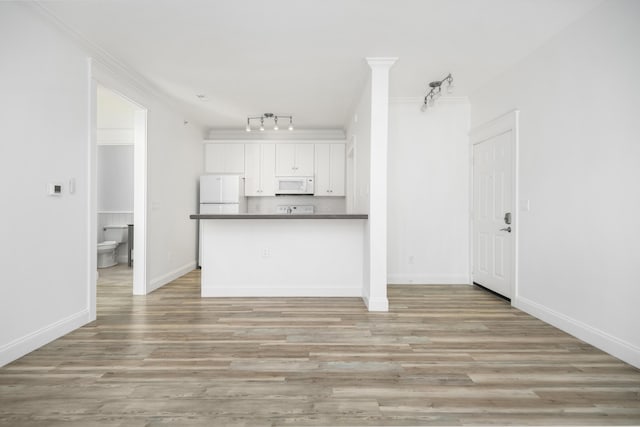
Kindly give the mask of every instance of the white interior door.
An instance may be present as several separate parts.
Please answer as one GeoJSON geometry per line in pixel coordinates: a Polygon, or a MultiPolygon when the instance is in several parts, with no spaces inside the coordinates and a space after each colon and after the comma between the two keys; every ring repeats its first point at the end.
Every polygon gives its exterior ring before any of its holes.
{"type": "Polygon", "coordinates": [[[514,200],[513,129],[487,138],[473,146],[473,262],[472,273],[474,282],[508,298],[513,298],[515,261],[514,250],[514,200]]]}

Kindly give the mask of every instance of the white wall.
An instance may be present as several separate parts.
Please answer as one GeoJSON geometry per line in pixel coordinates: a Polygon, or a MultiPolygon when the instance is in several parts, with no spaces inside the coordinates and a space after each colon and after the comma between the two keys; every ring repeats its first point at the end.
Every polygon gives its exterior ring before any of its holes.
{"type": "Polygon", "coordinates": [[[369,214],[369,187],[371,123],[371,84],[368,80],[350,121],[346,126],[347,130],[347,147],[354,146],[354,174],[355,184],[351,185],[351,176],[347,178],[347,187],[346,196],[349,213],[354,213],[369,214]]]}
{"type": "Polygon", "coordinates": [[[640,2],[632,0],[613,0],[605,3],[571,26],[486,87],[471,95],[473,127],[515,108],[520,109],[520,199],[530,200],[530,212],[520,212],[519,272],[516,305],[635,365],[640,367],[640,288],[638,281],[640,270],[640,194],[637,187],[640,182],[640,84],[638,80],[640,73],[640,2]]]}
{"type": "MultiPolygon", "coordinates": [[[[96,124],[98,131],[103,130],[116,130],[120,129],[127,130],[133,130],[135,125],[134,114],[137,107],[121,96],[99,85],[97,92],[97,113],[96,124]]],[[[133,143],[132,139],[129,143],[133,143]]]]}
{"type": "Polygon", "coordinates": [[[389,139],[388,204],[388,272],[389,284],[454,284],[469,283],[469,230],[468,226],[469,210],[469,105],[466,98],[441,98],[435,107],[425,112],[420,111],[422,99],[393,99],[390,105],[389,139]]]}
{"type": "Polygon", "coordinates": [[[198,212],[198,196],[197,189],[199,177],[202,173],[202,147],[203,129],[183,122],[182,116],[167,108],[157,101],[150,99],[142,104],[149,106],[148,121],[148,266],[149,287],[153,289],[163,285],[196,267],[196,221],[189,219],[189,215],[198,212]]]}
{"type": "Polygon", "coordinates": [[[110,212],[123,212],[121,211],[133,212],[133,191],[134,181],[133,177],[134,169],[134,156],[133,145],[98,145],[97,158],[98,190],[98,201],[97,208],[99,212],[109,211],[110,212]]]}
{"type": "MultiPolygon", "coordinates": [[[[346,201],[348,213],[354,213],[369,214],[369,185],[371,128],[371,83],[369,78],[365,85],[361,96],[350,121],[346,126],[347,132],[347,151],[353,146],[353,171],[349,164],[350,160],[347,157],[346,201]]],[[[367,300],[370,296],[370,272],[369,251],[370,247],[369,234],[369,220],[365,225],[365,232],[363,238],[363,297],[367,300]]]]}
{"type": "MultiPolygon", "coordinates": [[[[88,270],[89,259],[96,254],[95,242],[91,243],[89,224],[90,189],[89,110],[91,91],[88,53],[62,30],[50,23],[33,5],[2,2],[0,6],[0,94],[0,133],[4,142],[0,145],[0,177],[6,184],[2,191],[1,223],[12,225],[2,227],[1,241],[13,244],[0,246],[0,266],[3,276],[0,294],[0,366],[90,321],[90,282],[95,273],[88,270]],[[50,181],[64,184],[62,197],[46,196],[46,186],[50,181]],[[75,194],[69,194],[67,182],[73,178],[76,184],[75,194]]],[[[188,215],[196,211],[196,183],[201,170],[202,128],[183,124],[183,117],[166,106],[164,100],[128,83],[129,78],[102,71],[101,76],[106,86],[130,95],[148,108],[148,231],[149,241],[147,276],[151,288],[167,282],[172,277],[195,265],[196,243],[195,222],[188,219],[188,215]]]]}
{"type": "Polygon", "coordinates": [[[0,7],[0,94],[0,179],[4,184],[2,190],[0,265],[2,280],[0,291],[0,366],[88,321],[88,256],[95,256],[95,247],[90,251],[87,244],[88,222],[88,108],[89,79],[86,56],[23,4],[1,2],[0,7]],[[58,197],[46,196],[46,186],[50,181],[63,184],[63,194],[58,197]],[[76,179],[76,192],[70,195],[68,183],[71,178],[76,179]]]}
{"type": "Polygon", "coordinates": [[[99,85],[97,91],[97,100],[96,135],[98,144],[134,144],[134,139],[135,117],[136,106],[121,96],[99,85]]]}

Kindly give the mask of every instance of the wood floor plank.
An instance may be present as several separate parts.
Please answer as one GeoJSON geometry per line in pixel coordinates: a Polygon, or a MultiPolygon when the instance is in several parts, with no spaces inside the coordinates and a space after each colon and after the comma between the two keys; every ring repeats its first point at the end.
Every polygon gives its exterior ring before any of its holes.
{"type": "Polygon", "coordinates": [[[147,296],[131,296],[131,271],[124,266],[102,270],[98,288],[98,319],[0,369],[0,426],[212,426],[469,425],[640,425],[640,370],[518,310],[486,291],[470,286],[389,286],[390,313],[369,313],[359,298],[200,298],[200,273],[196,270],[147,296]]]}

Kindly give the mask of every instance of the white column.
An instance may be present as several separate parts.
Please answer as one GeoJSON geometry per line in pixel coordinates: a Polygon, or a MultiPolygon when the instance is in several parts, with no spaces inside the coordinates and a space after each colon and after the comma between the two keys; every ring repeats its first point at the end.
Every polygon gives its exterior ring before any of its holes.
{"type": "Polygon", "coordinates": [[[363,297],[370,311],[388,311],[387,286],[387,178],[389,82],[389,71],[398,58],[366,58],[371,70],[371,108],[370,159],[370,174],[368,236],[367,260],[366,267],[368,271],[368,290],[366,283],[363,297]]]}
{"type": "Polygon", "coordinates": [[[147,208],[148,202],[147,167],[148,163],[147,158],[147,109],[137,109],[134,114],[134,221],[133,276],[133,295],[145,295],[149,293],[147,278],[147,223],[148,215],[147,208]]]}

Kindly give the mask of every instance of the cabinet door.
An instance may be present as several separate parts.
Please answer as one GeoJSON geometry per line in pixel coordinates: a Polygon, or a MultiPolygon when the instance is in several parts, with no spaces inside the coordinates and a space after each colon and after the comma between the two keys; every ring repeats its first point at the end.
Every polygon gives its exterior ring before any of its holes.
{"type": "Polygon", "coordinates": [[[225,173],[231,173],[244,174],[244,144],[234,143],[229,144],[222,144],[224,148],[225,173]]]}
{"type": "Polygon", "coordinates": [[[331,196],[330,188],[331,182],[330,177],[331,169],[330,165],[331,157],[331,146],[328,144],[315,144],[315,173],[314,192],[315,196],[331,196]]]}
{"type": "Polygon", "coordinates": [[[330,192],[332,196],[345,196],[345,169],[346,165],[345,152],[345,144],[331,144],[330,155],[330,192]]]}
{"type": "Polygon", "coordinates": [[[275,151],[276,149],[276,166],[275,168],[276,176],[295,176],[295,144],[276,144],[275,151]]]}
{"type": "Polygon", "coordinates": [[[244,144],[234,143],[209,143],[204,146],[205,164],[205,173],[225,173],[244,174],[244,144]]]}
{"type": "Polygon", "coordinates": [[[314,144],[294,144],[295,148],[295,176],[313,176],[314,172],[314,144]]]}
{"type": "Polygon", "coordinates": [[[261,144],[245,144],[245,196],[260,196],[260,184],[261,172],[260,168],[261,158],[261,144]]]}
{"type": "Polygon", "coordinates": [[[260,196],[275,196],[275,179],[276,157],[276,148],[275,144],[260,144],[261,150],[260,175],[260,196]]]}
{"type": "Polygon", "coordinates": [[[204,150],[205,162],[205,173],[224,173],[224,155],[225,147],[223,147],[223,144],[205,144],[204,150]]]}

